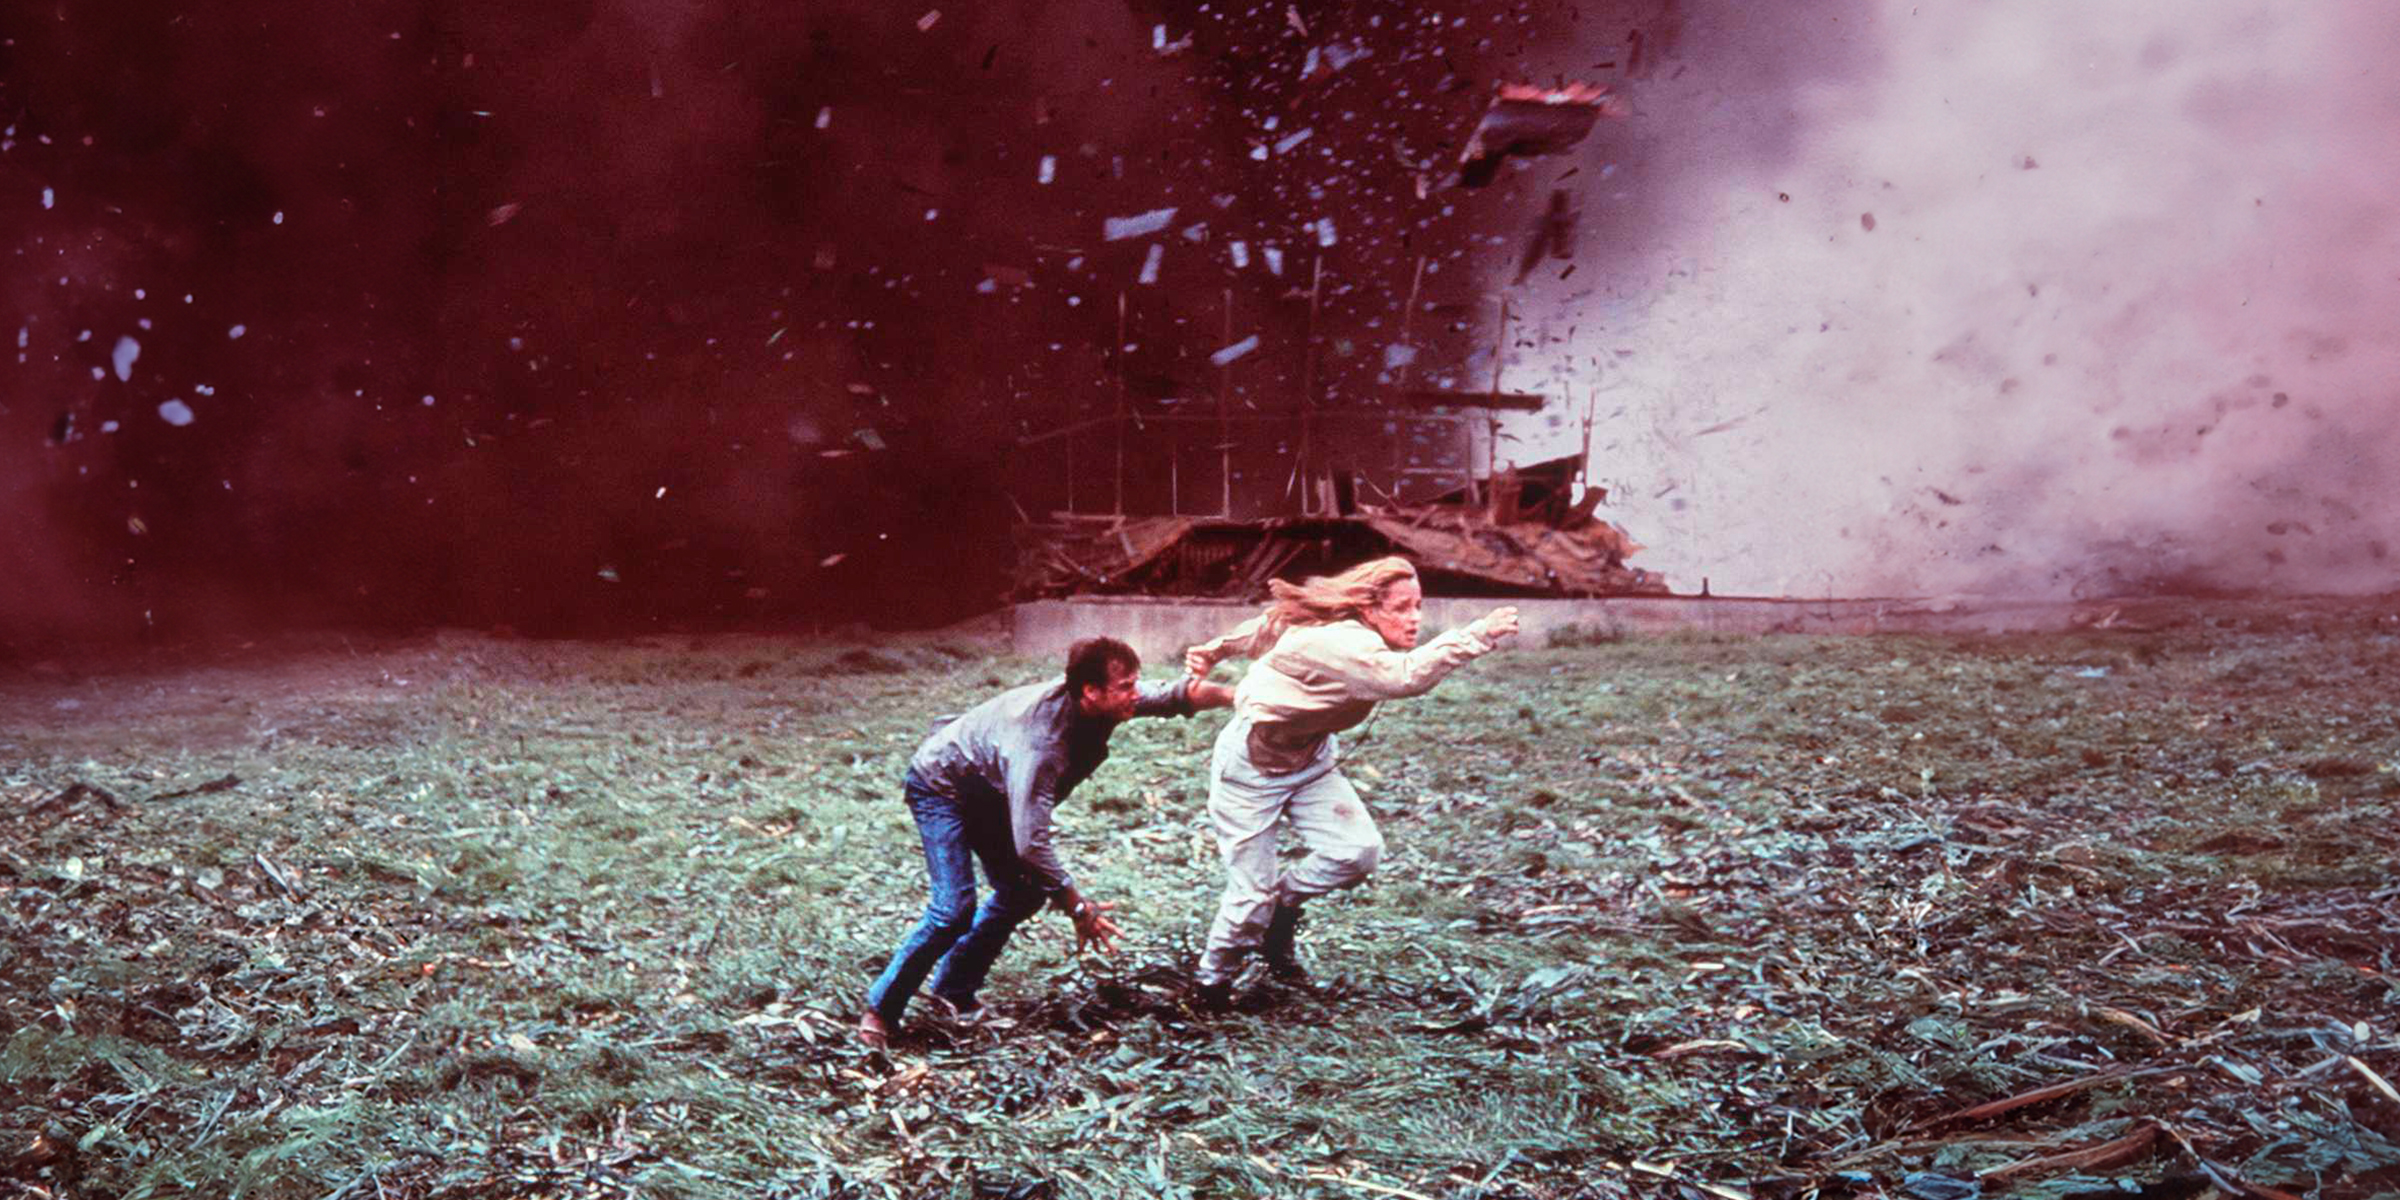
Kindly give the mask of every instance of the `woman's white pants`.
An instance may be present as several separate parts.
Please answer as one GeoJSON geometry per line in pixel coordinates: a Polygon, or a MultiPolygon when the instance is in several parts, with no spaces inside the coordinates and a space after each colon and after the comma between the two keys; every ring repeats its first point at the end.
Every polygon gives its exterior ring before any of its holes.
{"type": "Polygon", "coordinates": [[[1275,906],[1355,885],[1367,877],[1381,857],[1385,842],[1359,796],[1337,769],[1337,739],[1329,735],[1314,758],[1296,772],[1272,775],[1257,771],[1249,755],[1250,719],[1238,716],[1222,729],[1212,757],[1209,813],[1228,872],[1227,885],[1197,971],[1201,983],[1230,982],[1247,955],[1259,944],[1275,906]],[[1309,853],[1287,871],[1280,868],[1276,840],[1277,823],[1287,821],[1309,853]]]}

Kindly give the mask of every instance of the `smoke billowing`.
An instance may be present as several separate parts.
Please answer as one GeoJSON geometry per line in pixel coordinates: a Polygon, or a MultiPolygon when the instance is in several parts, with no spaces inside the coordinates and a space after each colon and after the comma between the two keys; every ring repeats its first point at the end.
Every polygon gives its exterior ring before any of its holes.
{"type": "Polygon", "coordinates": [[[1574,451],[1595,393],[1594,464],[1654,568],[1725,591],[2097,591],[2154,586],[2361,588],[2388,582],[2391,260],[2390,76],[2368,56],[2394,32],[2369,4],[2292,9],[2255,0],[2114,10],[2104,25],[2066,4],[1684,3],[1660,0],[1403,10],[1372,4],[751,5],[725,0],[594,0],[527,7],[393,0],[322,11],[261,1],[183,13],[136,6],[18,6],[0,13],[0,201],[10,253],[0,301],[0,623],[10,634],[111,636],[300,622],[500,624],[559,631],[836,620],[941,621],[996,603],[1044,436],[1105,416],[1120,394],[1156,412],[1226,394],[1239,411],[1376,403],[1399,387],[1488,387],[1500,300],[1511,303],[1505,386],[1555,397],[1509,449],[1521,462],[1574,451]],[[1608,81],[1634,104],[1570,155],[1512,163],[1488,189],[1447,188],[1444,176],[1496,79],[1608,81]],[[1211,356],[1250,337],[1256,348],[1222,371],[1211,356]]]}
{"type": "Polygon", "coordinates": [[[2216,0],[2199,4],[1891,4],[1802,31],[1853,46],[1863,69],[1788,92],[1751,90],[1739,63],[1785,57],[1785,48],[1728,9],[1695,6],[1686,41],[1697,69],[1641,93],[1651,135],[1667,145],[1653,187],[1691,220],[1635,248],[1603,296],[1555,302],[1554,324],[1581,319],[1581,331],[1518,359],[1597,399],[1596,472],[1618,484],[1618,515],[1654,548],[1641,560],[1688,585],[1768,593],[2074,595],[2170,590],[2372,591],[2400,579],[2400,458],[2391,432],[2400,413],[2400,229],[2393,220],[2400,79],[2384,58],[2399,29],[2386,6],[2216,0]],[[1767,123],[1794,130],[1784,153],[1725,153],[1767,123]]]}

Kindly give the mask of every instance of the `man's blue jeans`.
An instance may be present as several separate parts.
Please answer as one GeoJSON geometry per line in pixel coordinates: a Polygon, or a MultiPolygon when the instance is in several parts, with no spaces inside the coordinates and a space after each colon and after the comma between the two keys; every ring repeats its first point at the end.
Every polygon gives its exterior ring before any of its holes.
{"type": "Polygon", "coordinates": [[[1041,908],[1045,891],[1028,879],[1017,854],[1003,799],[994,795],[982,803],[963,802],[934,794],[912,772],[904,783],[904,794],[921,836],[931,892],[922,920],[902,942],[888,965],[866,994],[869,1004],[889,1026],[897,1028],[910,998],[933,972],[932,992],[961,1010],[974,1008],[976,994],[1014,928],[1041,908]],[[993,894],[977,910],[974,871],[970,856],[981,861],[993,894]]]}

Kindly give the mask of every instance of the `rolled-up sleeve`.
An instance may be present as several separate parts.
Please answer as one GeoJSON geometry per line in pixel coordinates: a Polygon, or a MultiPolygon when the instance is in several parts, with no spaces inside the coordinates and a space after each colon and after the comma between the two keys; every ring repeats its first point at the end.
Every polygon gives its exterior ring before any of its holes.
{"type": "Polygon", "coordinates": [[[1262,613],[1247,620],[1217,638],[1190,648],[1208,656],[1211,661],[1222,661],[1229,658],[1260,658],[1272,644],[1279,630],[1272,626],[1267,615],[1262,613]]]}
{"type": "Polygon", "coordinates": [[[1055,894],[1073,886],[1073,879],[1060,862],[1053,843],[1054,811],[1059,798],[1058,785],[1062,765],[1045,755],[1025,764],[1011,767],[1007,800],[1014,844],[1019,859],[1035,883],[1048,893],[1055,894]]]}
{"type": "Polygon", "coordinates": [[[1143,681],[1138,688],[1134,715],[1141,717],[1190,717],[1197,709],[1190,696],[1191,679],[1187,677],[1171,681],[1143,681]]]}

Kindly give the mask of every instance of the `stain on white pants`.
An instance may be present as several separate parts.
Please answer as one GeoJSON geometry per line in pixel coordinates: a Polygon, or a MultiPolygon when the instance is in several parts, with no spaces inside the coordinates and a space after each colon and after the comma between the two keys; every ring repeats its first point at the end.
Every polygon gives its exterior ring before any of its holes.
{"type": "Polygon", "coordinates": [[[1202,983],[1229,981],[1261,939],[1278,900],[1299,900],[1355,885],[1369,876],[1381,857],[1385,843],[1360,797],[1336,768],[1338,745],[1330,735],[1310,762],[1297,771],[1273,776],[1257,771],[1247,751],[1252,721],[1238,716],[1221,731],[1212,757],[1209,813],[1228,872],[1227,885],[1197,972],[1202,983]],[[1280,868],[1275,837],[1279,823],[1288,823],[1309,853],[1287,871],[1280,868]]]}

